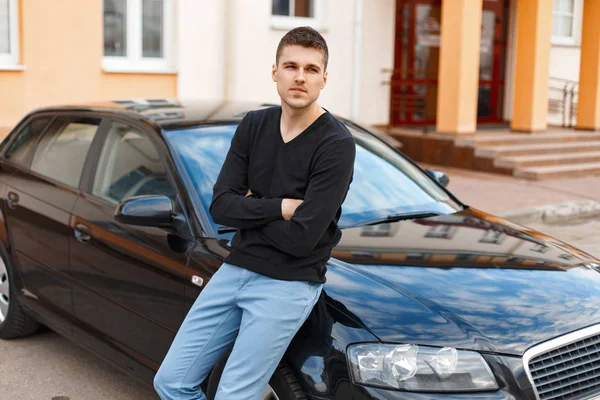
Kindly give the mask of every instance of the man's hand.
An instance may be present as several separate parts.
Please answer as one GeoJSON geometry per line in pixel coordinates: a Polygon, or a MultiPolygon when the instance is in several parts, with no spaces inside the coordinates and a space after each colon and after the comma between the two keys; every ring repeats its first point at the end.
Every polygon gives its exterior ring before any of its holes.
{"type": "Polygon", "coordinates": [[[249,188],[245,196],[245,197],[249,197],[248,196],[252,195],[252,192],[250,188],[249,188]]]}
{"type": "Polygon", "coordinates": [[[293,217],[298,206],[303,203],[303,200],[293,199],[287,199],[287,198],[282,200],[281,207],[282,211],[282,215],[285,220],[288,221],[293,217]]]}

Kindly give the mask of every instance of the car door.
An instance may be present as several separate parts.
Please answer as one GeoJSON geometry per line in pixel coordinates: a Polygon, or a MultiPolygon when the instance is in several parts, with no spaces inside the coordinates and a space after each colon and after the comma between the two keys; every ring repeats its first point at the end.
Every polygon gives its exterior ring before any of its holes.
{"type": "Polygon", "coordinates": [[[101,125],[101,118],[62,115],[54,119],[39,139],[23,137],[23,146],[17,146],[13,155],[10,148],[5,157],[7,164],[14,166],[12,173],[3,176],[6,186],[7,203],[5,208],[10,240],[24,285],[25,302],[49,325],[65,334],[71,334],[72,303],[69,264],[69,239],[72,235],[69,218],[79,192],[78,186],[87,154],[101,125]],[[28,148],[32,149],[32,156],[24,156],[28,148]]]}
{"type": "Polygon", "coordinates": [[[119,201],[132,196],[155,194],[167,195],[172,200],[175,212],[182,213],[172,176],[167,171],[163,157],[167,150],[163,143],[152,138],[155,132],[146,131],[144,127],[113,120],[106,133],[87,187],[78,199],[73,210],[72,227],[74,234],[70,239],[71,253],[71,272],[77,283],[73,291],[74,305],[74,336],[131,369],[146,377],[159,367],[184,317],[184,284],[187,261],[193,238],[188,226],[177,233],[164,228],[135,226],[120,223],[115,220],[114,213],[119,201]]]}

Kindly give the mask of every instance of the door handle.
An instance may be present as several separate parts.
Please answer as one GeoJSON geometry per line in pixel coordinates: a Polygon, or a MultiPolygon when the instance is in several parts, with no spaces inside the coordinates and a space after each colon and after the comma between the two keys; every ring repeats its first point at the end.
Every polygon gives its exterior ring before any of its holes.
{"type": "Polygon", "coordinates": [[[204,280],[200,277],[196,275],[193,275],[191,280],[194,285],[201,287],[204,285],[204,280]]]}
{"type": "Polygon", "coordinates": [[[91,229],[85,225],[79,223],[75,225],[74,233],[76,240],[77,240],[82,243],[88,243],[91,238],[91,229]]]}
{"type": "Polygon", "coordinates": [[[9,208],[13,209],[17,207],[17,203],[19,202],[19,198],[18,194],[15,193],[11,191],[11,192],[8,193],[8,198],[7,203],[9,208]]]}

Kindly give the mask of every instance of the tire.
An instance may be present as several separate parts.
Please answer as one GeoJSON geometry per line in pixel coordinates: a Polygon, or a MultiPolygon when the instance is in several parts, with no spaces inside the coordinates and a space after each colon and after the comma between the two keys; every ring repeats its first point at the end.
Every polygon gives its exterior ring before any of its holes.
{"type": "Polygon", "coordinates": [[[305,400],[307,399],[291,369],[282,361],[271,378],[270,385],[277,396],[280,400],[305,400]]]}
{"type": "MultiPolygon", "coordinates": [[[[299,383],[291,370],[284,361],[281,361],[270,380],[268,388],[271,393],[260,400],[305,400],[307,399],[302,390],[299,383]]],[[[223,357],[214,367],[209,377],[207,385],[206,393],[208,400],[214,400],[220,379],[228,357],[223,357]]]]}
{"type": "Polygon", "coordinates": [[[12,277],[13,271],[6,261],[6,257],[0,255],[0,339],[9,339],[21,337],[33,334],[38,330],[39,324],[31,317],[25,313],[18,299],[14,281],[12,277]]]}

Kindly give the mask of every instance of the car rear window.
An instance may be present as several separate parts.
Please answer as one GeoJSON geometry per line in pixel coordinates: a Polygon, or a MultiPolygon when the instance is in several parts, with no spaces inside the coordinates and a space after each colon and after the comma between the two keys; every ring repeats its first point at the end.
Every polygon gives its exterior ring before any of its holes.
{"type": "Polygon", "coordinates": [[[14,163],[27,166],[31,154],[34,149],[39,137],[48,125],[51,119],[48,115],[43,117],[34,117],[19,131],[5,154],[4,158],[14,163]]]}
{"type": "Polygon", "coordinates": [[[101,122],[100,118],[84,118],[60,118],[56,120],[42,138],[36,148],[31,165],[31,170],[47,177],[75,188],[78,187],[84,163],[91,144],[101,122]]]}

